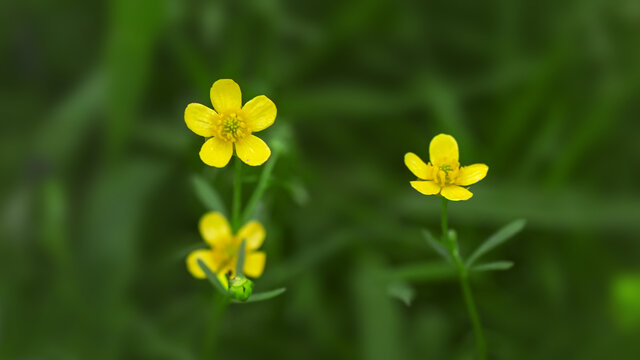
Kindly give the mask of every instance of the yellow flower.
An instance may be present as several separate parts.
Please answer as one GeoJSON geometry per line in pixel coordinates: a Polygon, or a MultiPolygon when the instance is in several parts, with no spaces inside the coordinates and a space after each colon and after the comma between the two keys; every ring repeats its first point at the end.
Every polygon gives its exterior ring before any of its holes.
{"type": "Polygon", "coordinates": [[[271,152],[266,143],[252,133],[266,129],[274,123],[277,111],[275,105],[270,99],[263,95],[255,97],[242,106],[241,90],[238,84],[229,79],[222,79],[215,82],[212,86],[210,92],[211,101],[215,110],[201,104],[195,103],[189,104],[185,110],[185,121],[189,129],[201,136],[209,138],[203,145],[200,151],[200,158],[208,165],[220,168],[226,166],[233,154],[233,149],[235,145],[236,155],[245,163],[252,166],[262,165],[269,157],[271,152]]]}
{"type": "Polygon", "coordinates": [[[266,254],[258,250],[264,241],[266,233],[262,225],[256,221],[251,221],[241,228],[237,235],[232,234],[229,224],[224,216],[217,212],[209,212],[202,217],[199,224],[199,229],[202,237],[211,247],[211,249],[199,249],[190,253],[186,260],[188,270],[196,278],[204,279],[206,276],[199,266],[197,260],[200,259],[216,274],[223,285],[228,289],[227,274],[234,277],[239,248],[244,238],[245,244],[245,261],[243,271],[246,276],[256,278],[262,275],[266,260],[266,254]]]}
{"type": "Polygon", "coordinates": [[[459,156],[457,142],[452,136],[444,134],[439,134],[432,139],[429,148],[430,161],[427,165],[416,155],[410,152],[405,155],[404,160],[406,165],[413,174],[421,180],[410,182],[413,188],[425,195],[433,195],[440,194],[447,199],[453,201],[468,200],[473,194],[465,187],[473,184],[483,179],[486,175],[488,171],[488,166],[484,164],[475,164],[468,166],[461,167],[458,160],[459,156]]]}

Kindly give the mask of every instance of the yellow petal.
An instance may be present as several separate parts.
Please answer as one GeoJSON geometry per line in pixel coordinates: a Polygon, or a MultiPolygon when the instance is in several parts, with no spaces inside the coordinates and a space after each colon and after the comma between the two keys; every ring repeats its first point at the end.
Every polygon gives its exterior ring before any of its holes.
{"type": "Polygon", "coordinates": [[[210,97],[214,108],[218,113],[230,111],[236,111],[241,109],[242,105],[241,91],[239,85],[231,79],[220,79],[213,84],[210,90],[210,97]]]}
{"type": "Polygon", "coordinates": [[[470,191],[463,187],[455,185],[448,185],[442,189],[441,195],[447,199],[453,201],[458,201],[467,200],[473,196],[473,195],[470,191]]]}
{"type": "Polygon", "coordinates": [[[486,175],[488,171],[488,166],[484,164],[474,164],[469,166],[465,166],[461,168],[458,174],[455,182],[457,185],[466,186],[471,185],[483,179],[486,175]]]}
{"type": "Polygon", "coordinates": [[[214,273],[217,265],[214,261],[212,255],[213,252],[210,250],[203,249],[199,249],[191,252],[186,259],[187,269],[194,277],[202,279],[207,277],[200,267],[197,260],[201,259],[214,273]]]}
{"type": "Polygon", "coordinates": [[[207,140],[202,146],[199,154],[202,161],[207,165],[216,167],[221,168],[227,165],[230,159],[233,154],[233,147],[232,143],[214,137],[207,140]]]}
{"type": "Polygon", "coordinates": [[[226,274],[222,272],[221,272],[217,274],[218,279],[223,286],[224,288],[228,290],[229,286],[228,285],[228,280],[226,274]]]}
{"type": "Polygon", "coordinates": [[[256,250],[261,246],[264,241],[266,234],[264,227],[260,223],[256,221],[251,221],[242,227],[238,233],[237,237],[241,240],[244,239],[245,241],[245,246],[247,250],[256,250]]]}
{"type": "Polygon", "coordinates": [[[432,139],[429,146],[430,162],[437,167],[443,164],[457,164],[459,157],[458,146],[456,140],[452,136],[444,134],[439,134],[432,139]]]}
{"type": "Polygon", "coordinates": [[[226,289],[228,289],[228,283],[227,276],[231,277],[235,277],[235,270],[237,259],[236,257],[230,258],[227,253],[222,252],[216,253],[214,250],[214,261],[216,261],[216,255],[220,254],[219,258],[218,267],[216,273],[219,280],[226,289]]]}
{"type": "Polygon", "coordinates": [[[260,277],[263,273],[266,261],[266,253],[259,251],[261,252],[248,252],[246,255],[244,267],[243,271],[247,276],[255,278],[260,277]]]}
{"type": "Polygon", "coordinates": [[[410,182],[412,187],[421,193],[425,195],[434,195],[439,193],[441,189],[439,185],[438,185],[433,181],[413,181],[411,182],[410,182]]]}
{"type": "Polygon", "coordinates": [[[415,154],[410,152],[405,154],[404,160],[405,164],[414,175],[420,179],[426,180],[430,180],[433,178],[432,173],[432,166],[425,163],[415,154]]]}
{"type": "Polygon", "coordinates": [[[270,99],[263,95],[260,95],[247,102],[242,109],[246,117],[247,122],[251,131],[256,132],[265,129],[273,124],[275,120],[277,112],[276,106],[270,99]]]}
{"type": "MultiPolygon", "coordinates": [[[[225,289],[228,289],[229,288],[227,275],[228,274],[228,270],[226,271],[219,271],[216,275],[219,281],[225,289]]],[[[233,277],[233,274],[230,276],[233,277]]]]}
{"type": "Polygon", "coordinates": [[[217,116],[216,112],[201,104],[192,103],[186,106],[188,107],[184,111],[184,121],[189,129],[200,136],[209,137],[213,136],[213,129],[217,116]]]}
{"type": "Polygon", "coordinates": [[[236,151],[237,155],[242,161],[251,166],[258,166],[263,164],[269,158],[271,151],[265,142],[259,138],[253,135],[249,135],[235,143],[236,151]]]}
{"type": "Polygon", "coordinates": [[[202,238],[213,247],[219,246],[222,242],[226,243],[231,234],[231,232],[229,224],[225,217],[219,212],[208,212],[199,220],[199,228],[202,238]]]}

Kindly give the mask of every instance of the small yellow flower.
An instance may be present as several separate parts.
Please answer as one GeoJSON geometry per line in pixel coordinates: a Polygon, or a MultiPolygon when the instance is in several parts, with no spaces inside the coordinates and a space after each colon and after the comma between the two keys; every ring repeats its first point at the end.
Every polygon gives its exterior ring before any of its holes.
{"type": "Polygon", "coordinates": [[[430,161],[427,165],[416,155],[410,152],[405,155],[404,160],[406,165],[413,174],[421,180],[410,182],[413,188],[425,195],[433,195],[440,194],[447,199],[453,201],[468,200],[473,194],[465,187],[473,184],[483,179],[486,175],[488,171],[488,166],[484,164],[475,164],[468,166],[461,167],[458,160],[459,156],[457,141],[451,136],[444,134],[439,134],[431,140],[429,148],[430,161]]]}
{"type": "Polygon", "coordinates": [[[233,154],[233,149],[235,145],[236,155],[245,163],[252,166],[262,165],[269,157],[271,152],[266,143],[252,133],[266,129],[274,123],[277,112],[276,106],[270,99],[263,95],[255,97],[242,106],[241,90],[238,84],[230,79],[222,79],[215,82],[212,86],[210,92],[211,101],[215,110],[201,104],[195,103],[189,104],[185,110],[185,121],[189,129],[201,136],[209,138],[203,145],[200,151],[200,158],[208,165],[220,168],[226,166],[233,154]]]}
{"type": "Polygon", "coordinates": [[[266,260],[266,254],[258,250],[264,241],[266,234],[265,230],[259,222],[252,221],[243,226],[236,235],[232,234],[229,224],[224,216],[217,212],[209,212],[202,217],[199,224],[199,229],[202,237],[211,247],[211,249],[199,249],[190,253],[186,260],[188,270],[194,277],[202,279],[207,278],[196,260],[201,259],[218,277],[221,283],[228,289],[227,273],[231,277],[236,276],[235,271],[239,248],[244,238],[245,244],[245,259],[243,271],[246,276],[256,278],[262,275],[266,260]]]}

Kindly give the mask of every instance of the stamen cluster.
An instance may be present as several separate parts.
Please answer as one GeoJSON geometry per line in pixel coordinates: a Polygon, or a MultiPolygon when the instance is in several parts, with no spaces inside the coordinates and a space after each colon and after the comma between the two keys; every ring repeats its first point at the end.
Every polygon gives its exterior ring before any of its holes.
{"type": "Polygon", "coordinates": [[[218,119],[215,125],[217,136],[218,137],[228,142],[236,142],[242,139],[251,133],[246,122],[240,114],[233,112],[225,114],[220,114],[218,119]]]}

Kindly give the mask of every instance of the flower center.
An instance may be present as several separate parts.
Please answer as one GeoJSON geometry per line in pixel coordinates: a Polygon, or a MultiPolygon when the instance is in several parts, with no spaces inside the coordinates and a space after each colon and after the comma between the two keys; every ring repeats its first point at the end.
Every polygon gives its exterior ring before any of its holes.
{"type": "Polygon", "coordinates": [[[217,131],[218,137],[228,142],[235,142],[240,140],[251,133],[242,115],[234,112],[230,113],[220,114],[217,124],[217,131]]]}
{"type": "Polygon", "coordinates": [[[447,164],[442,164],[434,168],[433,178],[435,183],[442,187],[449,185],[454,184],[454,183],[459,171],[459,164],[453,164],[445,163],[447,164]]]}

